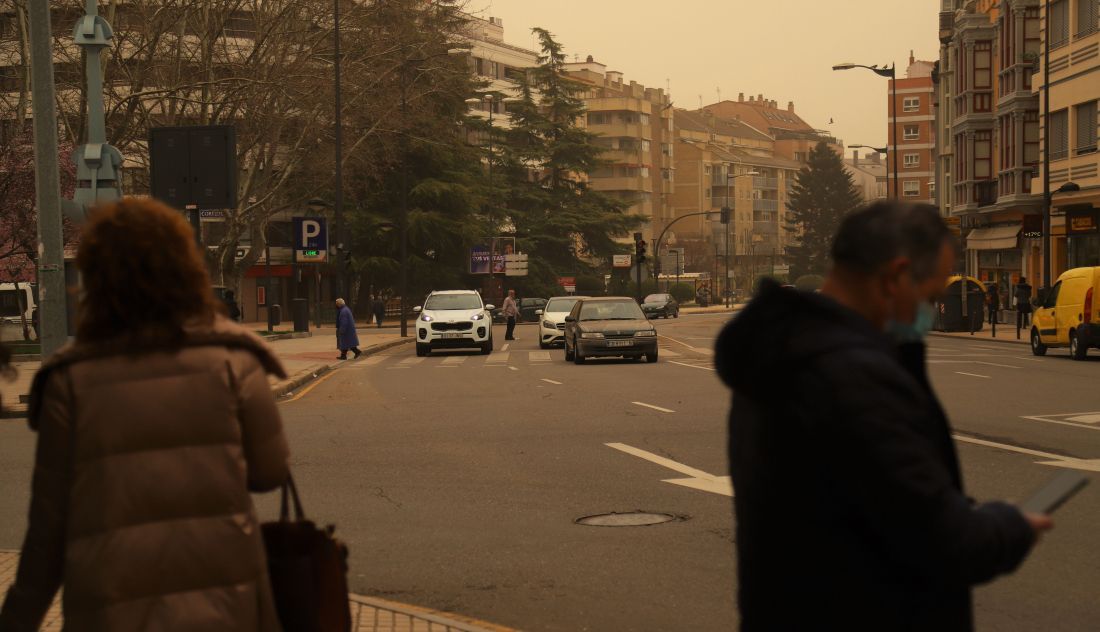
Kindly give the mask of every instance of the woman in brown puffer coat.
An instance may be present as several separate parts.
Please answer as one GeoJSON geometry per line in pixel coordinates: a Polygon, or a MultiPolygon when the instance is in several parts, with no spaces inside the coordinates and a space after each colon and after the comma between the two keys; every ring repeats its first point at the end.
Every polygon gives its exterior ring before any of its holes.
{"type": "Polygon", "coordinates": [[[63,587],[64,629],[84,631],[279,631],[267,575],[262,538],[249,492],[278,488],[288,477],[288,451],[267,374],[285,375],[278,361],[259,338],[221,316],[190,228],[180,214],[151,200],[126,199],[94,212],[82,235],[77,261],[85,283],[76,341],[45,362],[32,387],[29,422],[39,434],[28,528],[16,579],[0,611],[0,631],[36,631],[58,589],[63,587]]]}

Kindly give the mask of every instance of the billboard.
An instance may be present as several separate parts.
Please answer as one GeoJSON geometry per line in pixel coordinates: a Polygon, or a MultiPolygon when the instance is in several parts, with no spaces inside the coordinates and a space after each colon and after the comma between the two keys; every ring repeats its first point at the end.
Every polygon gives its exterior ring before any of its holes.
{"type": "MultiPolygon", "coordinates": [[[[505,270],[505,255],[515,254],[515,237],[497,237],[495,243],[492,270],[493,274],[503,274],[505,270]]],[[[478,245],[471,248],[470,265],[470,274],[490,274],[490,245],[478,245]]]]}

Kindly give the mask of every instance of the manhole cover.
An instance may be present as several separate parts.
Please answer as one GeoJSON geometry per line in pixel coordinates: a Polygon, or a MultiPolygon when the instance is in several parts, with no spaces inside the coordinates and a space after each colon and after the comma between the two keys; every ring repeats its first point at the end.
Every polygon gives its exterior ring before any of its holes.
{"type": "Polygon", "coordinates": [[[676,520],[676,516],[670,514],[635,511],[622,513],[613,512],[582,517],[575,520],[576,524],[591,526],[617,527],[640,526],[646,526],[664,523],[676,520]]]}

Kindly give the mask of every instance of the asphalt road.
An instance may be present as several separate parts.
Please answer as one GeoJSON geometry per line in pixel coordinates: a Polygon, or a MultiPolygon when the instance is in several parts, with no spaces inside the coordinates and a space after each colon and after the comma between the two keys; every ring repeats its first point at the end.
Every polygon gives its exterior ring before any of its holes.
{"type": "MultiPolygon", "coordinates": [[[[714,374],[710,349],[726,315],[688,315],[658,324],[662,356],[656,365],[604,359],[579,366],[564,362],[562,350],[539,351],[534,328],[521,326],[506,351],[501,328],[493,356],[453,351],[416,359],[411,346],[349,363],[280,408],[291,440],[294,468],[308,515],[320,523],[334,522],[351,549],[351,587],[354,591],[456,612],[529,630],[729,630],[736,624],[732,506],[724,490],[727,393],[714,374]],[[667,513],[678,519],[656,526],[611,528],[577,525],[575,519],[593,514],[636,510],[667,513]]],[[[977,499],[1022,498],[1059,469],[1045,462],[1100,470],[1100,421],[1100,355],[1080,364],[1059,350],[1035,359],[1026,346],[935,338],[930,341],[931,374],[955,426],[968,492],[977,499]]],[[[1099,480],[1056,514],[1056,525],[1017,574],[976,590],[978,630],[1100,630],[1100,550],[1093,526],[1100,520],[1099,480]]],[[[34,438],[22,422],[0,422],[0,548],[17,548],[22,537],[34,438]]],[[[274,497],[260,498],[261,514],[274,516],[274,497]]]]}

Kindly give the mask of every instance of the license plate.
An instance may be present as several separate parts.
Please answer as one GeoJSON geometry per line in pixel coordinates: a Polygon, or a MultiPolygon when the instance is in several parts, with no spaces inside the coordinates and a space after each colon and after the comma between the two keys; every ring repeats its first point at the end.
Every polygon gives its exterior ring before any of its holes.
{"type": "Polygon", "coordinates": [[[633,341],[629,340],[611,340],[607,342],[607,347],[628,347],[633,346],[633,341]]]}
{"type": "Polygon", "coordinates": [[[462,338],[464,335],[460,333],[443,333],[441,338],[448,339],[453,339],[462,338]]]}

